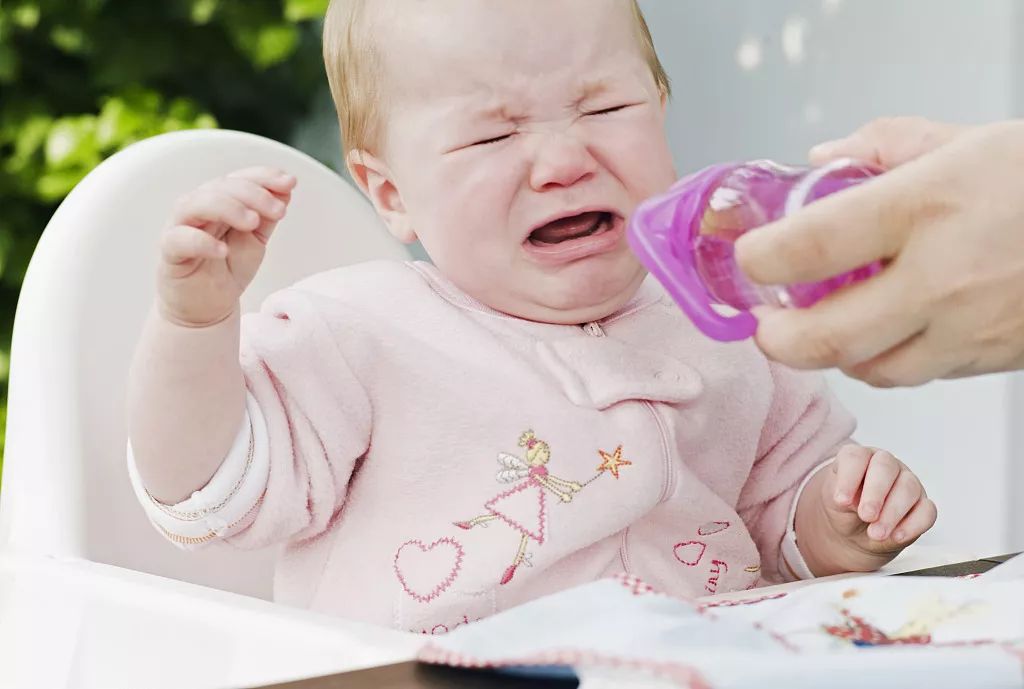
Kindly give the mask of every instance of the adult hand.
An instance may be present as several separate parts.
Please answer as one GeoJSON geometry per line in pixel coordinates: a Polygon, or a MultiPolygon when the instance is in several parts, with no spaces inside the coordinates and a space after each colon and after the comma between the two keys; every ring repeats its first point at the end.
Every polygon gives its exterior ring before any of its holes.
{"type": "Polygon", "coordinates": [[[1024,368],[1024,121],[1011,121],[976,127],[957,127],[912,117],[876,121],[849,137],[814,148],[811,161],[817,165],[842,156],[869,161],[891,170],[882,176],[816,202],[797,213],[743,237],[736,246],[739,265],[756,283],[779,284],[821,280],[881,259],[887,267],[874,278],[833,294],[809,309],[760,309],[757,342],[769,357],[796,368],[839,367],[849,375],[880,387],[915,385],[933,380],[1024,368]]]}

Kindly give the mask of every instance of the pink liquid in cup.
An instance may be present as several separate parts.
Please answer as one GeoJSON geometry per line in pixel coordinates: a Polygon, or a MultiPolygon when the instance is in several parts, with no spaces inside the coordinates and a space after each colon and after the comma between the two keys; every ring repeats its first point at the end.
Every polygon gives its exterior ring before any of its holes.
{"type": "Polygon", "coordinates": [[[786,285],[764,286],[752,283],[740,270],[734,259],[734,243],[741,235],[787,215],[820,198],[863,182],[881,173],[879,168],[844,159],[820,168],[790,167],[766,161],[711,166],[679,181],[667,193],[640,204],[630,221],[628,235],[632,250],[653,275],[658,278],[697,327],[714,340],[727,341],[746,339],[756,332],[757,323],[748,309],[758,305],[805,308],[838,289],[873,276],[881,269],[880,264],[873,264],[820,282],[786,285]],[[740,313],[730,316],[713,309],[713,304],[729,305],[740,313]]]}

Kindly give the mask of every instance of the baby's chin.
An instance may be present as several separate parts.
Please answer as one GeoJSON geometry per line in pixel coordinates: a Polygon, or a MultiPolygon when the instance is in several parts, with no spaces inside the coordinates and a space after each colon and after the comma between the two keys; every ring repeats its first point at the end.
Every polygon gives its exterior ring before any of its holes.
{"type": "Polygon", "coordinates": [[[617,271],[615,275],[572,276],[561,279],[557,276],[534,281],[529,289],[482,296],[477,298],[496,310],[526,320],[553,324],[574,325],[602,320],[616,313],[634,297],[647,274],[638,263],[617,271]]]}

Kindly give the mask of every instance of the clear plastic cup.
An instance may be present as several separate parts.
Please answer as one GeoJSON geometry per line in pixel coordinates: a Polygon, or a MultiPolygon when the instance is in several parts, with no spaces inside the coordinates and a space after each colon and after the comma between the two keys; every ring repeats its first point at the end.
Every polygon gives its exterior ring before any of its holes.
{"type": "Polygon", "coordinates": [[[678,181],[667,193],[640,204],[630,221],[628,235],[631,247],[641,261],[662,284],[700,330],[718,341],[744,340],[756,332],[757,322],[748,310],[757,305],[804,308],[839,289],[872,276],[881,270],[881,264],[872,264],[826,280],[810,283],[765,286],[752,283],[740,270],[734,259],[734,243],[741,235],[787,215],[823,197],[865,181],[881,173],[879,168],[850,160],[840,160],[819,168],[785,166],[765,160],[712,166],[678,181]],[[736,308],[738,314],[726,315],[712,307],[716,303],[736,308]]]}

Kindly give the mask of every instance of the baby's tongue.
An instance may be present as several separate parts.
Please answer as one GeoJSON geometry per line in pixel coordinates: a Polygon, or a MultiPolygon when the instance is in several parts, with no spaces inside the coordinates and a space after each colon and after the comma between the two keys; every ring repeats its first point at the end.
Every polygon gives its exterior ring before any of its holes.
{"type": "Polygon", "coordinates": [[[531,239],[541,243],[554,244],[570,239],[585,235],[594,230],[601,221],[603,213],[596,211],[561,219],[540,227],[531,234],[531,239]]]}

